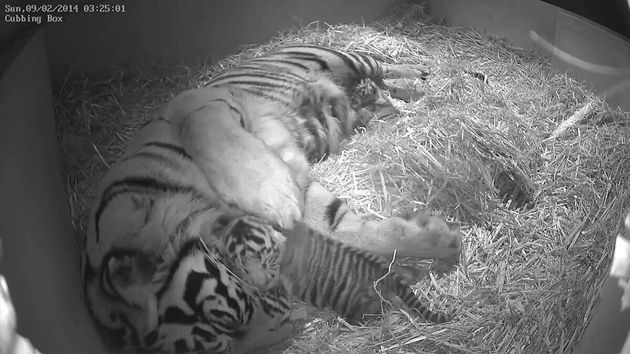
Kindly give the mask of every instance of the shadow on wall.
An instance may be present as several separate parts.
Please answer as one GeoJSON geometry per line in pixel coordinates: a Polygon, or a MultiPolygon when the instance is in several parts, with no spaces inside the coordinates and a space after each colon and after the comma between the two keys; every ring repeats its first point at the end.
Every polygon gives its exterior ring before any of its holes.
{"type": "Polygon", "coordinates": [[[596,22],[614,31],[630,40],[630,9],[628,0],[615,0],[599,1],[599,2],[587,0],[542,0],[549,3],[596,22]]]}
{"type": "MultiPolygon", "coordinates": [[[[19,333],[32,341],[33,345],[44,353],[87,353],[102,354],[99,341],[84,304],[80,283],[78,251],[59,168],[59,157],[57,153],[52,98],[42,30],[37,32],[22,46],[21,50],[0,77],[0,114],[4,127],[0,129],[0,235],[4,252],[0,266],[0,273],[6,277],[18,319],[19,333]],[[73,337],[72,341],[67,340],[69,332],[73,337]]],[[[8,329],[6,322],[2,322],[3,336],[8,329]]],[[[1,317],[5,319],[6,312],[1,317]]]]}
{"type": "Polygon", "coordinates": [[[80,70],[94,70],[114,64],[127,64],[140,65],[158,62],[168,64],[184,63],[193,65],[203,60],[214,61],[236,51],[239,45],[266,42],[280,30],[296,26],[305,25],[317,20],[332,24],[342,22],[371,21],[385,13],[397,0],[345,0],[341,2],[334,0],[189,0],[185,1],[173,0],[150,1],[130,0],[125,3],[124,11],[105,13],[87,13],[82,11],[74,16],[68,16],[62,24],[47,25],[47,49],[53,75],[62,74],[71,64],[80,70]]]}

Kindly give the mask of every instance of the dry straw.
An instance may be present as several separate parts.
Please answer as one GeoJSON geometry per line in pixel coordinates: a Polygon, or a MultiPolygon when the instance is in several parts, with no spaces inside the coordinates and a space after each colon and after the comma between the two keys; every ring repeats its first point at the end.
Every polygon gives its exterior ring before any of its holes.
{"type": "Polygon", "coordinates": [[[81,235],[84,229],[85,211],[101,174],[120,155],[134,130],[179,90],[202,85],[222,68],[289,43],[310,43],[369,53],[386,62],[419,63],[431,70],[428,80],[414,83],[425,94],[411,103],[394,100],[403,116],[386,122],[374,121],[347,143],[342,153],[314,166],[313,176],[346,200],[354,211],[379,218],[418,209],[460,224],[464,234],[464,249],[457,266],[450,268],[428,262],[419,264],[418,295],[435,308],[451,310],[457,315],[452,322],[439,325],[429,324],[398,310],[368,325],[356,327],[329,315],[314,317],[300,309],[295,312],[299,329],[296,339],[282,348],[288,353],[338,352],[438,353],[567,353],[579,339],[597,302],[597,292],[605,277],[613,241],[630,206],[630,146],[630,116],[607,106],[579,83],[550,69],[549,61],[540,55],[515,47],[498,38],[484,36],[470,29],[459,29],[431,23],[419,7],[406,7],[371,25],[327,25],[318,23],[283,33],[267,44],[251,47],[212,66],[155,68],[132,71],[117,69],[102,73],[73,73],[56,83],[58,132],[73,220],[81,235]],[[521,177],[522,187],[533,192],[534,206],[529,210],[511,211],[498,198],[493,179],[498,171],[508,169],[521,177]],[[555,139],[544,141],[558,125],[592,100],[589,114],[555,139]]]}

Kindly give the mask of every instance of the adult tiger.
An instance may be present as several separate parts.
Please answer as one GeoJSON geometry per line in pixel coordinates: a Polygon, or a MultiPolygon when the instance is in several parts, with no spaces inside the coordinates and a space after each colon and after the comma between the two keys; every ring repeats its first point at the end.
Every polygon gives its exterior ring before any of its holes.
{"type": "Polygon", "coordinates": [[[245,350],[285,338],[290,330],[287,285],[282,282],[260,288],[240,280],[228,266],[224,251],[217,247],[216,235],[233,233],[234,223],[225,222],[254,215],[285,228],[302,219],[310,227],[358,247],[381,254],[387,254],[398,247],[406,255],[437,258],[451,256],[459,250],[459,232],[450,230],[441,219],[427,217],[408,219],[394,217],[381,221],[366,221],[349,211],[344,203],[308,177],[308,162],[319,154],[336,151],[343,137],[350,133],[356,119],[356,111],[368,107],[380,90],[355,101],[352,108],[347,94],[354,88],[340,85],[348,82],[355,85],[365,78],[378,82],[387,70],[376,61],[366,56],[354,56],[317,47],[298,47],[275,58],[255,59],[227,71],[206,87],[185,92],[172,99],[159,116],[140,128],[122,159],[109,170],[102,180],[89,216],[85,251],[84,276],[86,297],[94,318],[116,347],[152,352],[176,352],[245,350]],[[320,63],[322,70],[305,65],[294,67],[299,61],[320,63]],[[304,53],[294,60],[295,51],[304,53]]]}
{"type": "MultiPolygon", "coordinates": [[[[265,124],[262,132],[253,127],[229,130],[234,136],[226,140],[244,139],[239,154],[232,153],[232,147],[219,144],[215,136],[188,135],[182,138],[192,151],[196,151],[200,167],[213,185],[226,186],[218,190],[222,197],[248,212],[265,217],[289,228],[294,220],[304,219],[310,226],[343,242],[386,256],[398,249],[398,255],[432,258],[446,258],[459,252],[460,233],[452,230],[439,218],[422,216],[413,220],[422,220],[421,224],[394,217],[378,222],[367,221],[350,212],[344,203],[318,183],[302,176],[308,176],[308,162],[317,161],[338,150],[343,138],[351,134],[357,121],[356,112],[365,109],[381,116],[394,114],[396,110],[381,90],[387,88],[383,79],[400,77],[423,78],[429,74],[418,65],[382,63],[365,54],[341,52],[330,48],[310,45],[295,45],[282,48],[265,55],[248,60],[224,71],[208,82],[206,87],[236,87],[263,101],[274,103],[264,107],[282,107],[290,112],[296,110],[295,97],[321,97],[317,100],[332,105],[326,119],[315,113],[315,119],[297,120],[267,119],[275,113],[263,108],[257,114],[265,124]],[[279,140],[284,144],[291,139],[301,150],[280,159],[287,163],[298,180],[286,178],[286,170],[277,167],[278,161],[258,144],[274,147],[279,140]],[[226,160],[220,156],[247,156],[245,165],[226,160]],[[346,95],[341,95],[329,83],[330,78],[346,95]],[[373,85],[363,85],[363,91],[353,91],[367,80],[373,85]],[[353,100],[351,110],[347,110],[349,95],[353,100]],[[247,146],[252,134],[257,141],[247,146]],[[303,84],[310,81],[318,85],[303,84]],[[316,92],[303,93],[304,89],[316,92]],[[211,139],[218,143],[208,144],[211,139]]],[[[205,117],[178,115],[183,124],[198,132],[221,131],[223,123],[213,117],[219,116],[208,112],[205,117]]],[[[203,102],[205,88],[187,91],[170,103],[176,107],[187,107],[193,96],[203,102]]],[[[232,121],[241,119],[233,116],[232,121]]]]}

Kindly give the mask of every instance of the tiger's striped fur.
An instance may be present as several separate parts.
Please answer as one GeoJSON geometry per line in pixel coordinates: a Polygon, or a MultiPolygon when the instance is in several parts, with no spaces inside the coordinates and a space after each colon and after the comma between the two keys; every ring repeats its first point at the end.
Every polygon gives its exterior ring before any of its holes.
{"type": "MultiPolygon", "coordinates": [[[[290,311],[287,291],[281,282],[262,292],[230,271],[226,257],[217,246],[212,230],[223,235],[226,231],[221,219],[228,218],[238,220],[239,216],[223,206],[207,203],[192,196],[170,195],[169,191],[162,191],[163,195],[152,195],[153,201],[139,206],[145,209],[145,217],[148,222],[136,236],[152,236],[157,239],[145,239],[145,245],[133,248],[117,248],[109,250],[102,259],[100,267],[87,265],[85,272],[86,294],[94,318],[107,336],[108,341],[113,347],[141,353],[184,353],[202,350],[217,353],[271,344],[284,339],[291,334],[291,325],[287,322],[290,311]],[[246,342],[252,328],[255,333],[265,333],[268,341],[246,342]],[[150,249],[161,243],[161,249],[150,249]],[[181,214],[170,211],[181,210],[181,214]]],[[[117,204],[121,207],[125,200],[119,200],[117,204]]],[[[126,199],[123,194],[116,199],[126,199]]]]}
{"type": "MultiPolygon", "coordinates": [[[[418,75],[427,75],[424,71],[408,65],[385,65],[369,56],[357,53],[346,53],[319,46],[302,45],[285,47],[260,57],[254,58],[229,69],[216,76],[206,84],[209,88],[227,85],[239,88],[251,94],[286,106],[290,108],[295,106],[294,97],[286,92],[299,92],[305,89],[310,90],[324,88],[321,95],[316,92],[301,95],[308,97],[324,97],[333,105],[331,115],[339,122],[342,137],[349,135],[355,127],[354,112],[362,108],[375,112],[381,110],[386,111],[388,115],[398,113],[387,97],[383,95],[381,89],[386,88],[383,80],[385,76],[418,75]],[[303,84],[317,74],[327,74],[324,84],[303,84]],[[327,80],[331,78],[342,91],[337,92],[327,80]],[[352,110],[348,111],[348,105],[344,100],[348,97],[352,98],[352,110]]],[[[301,146],[311,162],[317,161],[338,150],[341,140],[330,124],[337,125],[337,122],[308,119],[305,123],[307,130],[300,133],[297,139],[315,140],[314,146],[301,146]]],[[[312,108],[321,106],[319,101],[307,106],[312,108]]]]}
{"type": "Polygon", "coordinates": [[[261,216],[286,227],[301,218],[302,192],[308,181],[309,162],[337,150],[342,140],[352,131],[356,117],[345,92],[332,81],[327,73],[313,72],[303,78],[299,83],[293,82],[284,96],[291,96],[292,103],[272,101],[237,85],[225,84],[186,91],[177,96],[166,106],[163,115],[178,128],[184,150],[188,152],[216,191],[220,198],[252,214],[261,216]],[[242,164],[234,161],[233,157],[246,163],[242,164]],[[222,95],[230,98],[218,97],[222,95]]]}
{"type": "MultiPolygon", "coordinates": [[[[317,119],[307,119],[304,123],[306,130],[302,130],[295,138],[299,140],[315,141],[313,143],[300,146],[311,162],[318,161],[330,154],[337,152],[342,139],[348,136],[356,126],[355,111],[363,108],[373,112],[382,111],[390,115],[398,112],[387,97],[382,94],[382,89],[386,88],[382,79],[388,75],[398,76],[407,74],[416,75],[426,75],[423,71],[408,65],[385,65],[369,56],[357,53],[346,53],[319,46],[302,45],[285,47],[265,55],[251,59],[216,76],[206,84],[209,88],[227,85],[239,88],[255,96],[278,103],[290,108],[295,106],[294,97],[286,92],[299,92],[305,89],[319,91],[301,95],[307,97],[325,97],[328,102],[323,103],[332,105],[330,115],[336,119],[323,120],[316,114],[317,119]],[[347,96],[352,98],[352,109],[348,110],[347,96]],[[325,74],[326,78],[322,80],[318,75],[325,74]],[[332,79],[335,85],[331,85],[328,79],[332,79]],[[315,81],[305,85],[305,81],[315,81]],[[334,126],[339,125],[338,131],[334,126]],[[317,79],[312,79],[315,74],[317,79]]],[[[310,108],[321,108],[321,101],[306,106],[310,108]]],[[[294,123],[283,120],[290,126],[294,123]]]]}
{"type": "Polygon", "coordinates": [[[288,285],[256,261],[239,261],[233,257],[254,255],[258,251],[237,246],[239,239],[249,243],[248,238],[230,237],[234,233],[254,237],[260,234],[269,238],[269,231],[255,229],[255,223],[287,227],[303,219],[309,226],[360,247],[383,255],[401,247],[412,256],[447,257],[459,251],[459,234],[444,228],[439,222],[425,223],[394,217],[381,221],[366,221],[349,211],[341,200],[308,177],[309,163],[337,150],[343,138],[353,130],[358,107],[353,107],[347,95],[353,88],[348,86],[366,78],[377,84],[387,70],[375,61],[318,47],[297,47],[291,50],[244,63],[218,76],[209,86],[181,93],[168,103],[158,116],[139,129],[122,159],[110,168],[101,181],[89,215],[83,269],[84,286],[88,305],[96,322],[115,348],[144,352],[217,352],[246,350],[274,343],[290,336],[288,285]]]}
{"type": "Polygon", "coordinates": [[[390,300],[397,296],[408,308],[413,309],[428,321],[439,323],[450,320],[449,316],[443,313],[433,312],[421,303],[401,275],[389,270],[388,263],[384,258],[334,240],[310,229],[300,222],[292,230],[284,230],[287,239],[280,269],[282,276],[288,279],[296,296],[307,303],[321,307],[328,307],[347,319],[353,321],[360,321],[364,314],[375,314],[380,312],[382,300],[374,290],[377,285],[384,300],[390,300]]]}

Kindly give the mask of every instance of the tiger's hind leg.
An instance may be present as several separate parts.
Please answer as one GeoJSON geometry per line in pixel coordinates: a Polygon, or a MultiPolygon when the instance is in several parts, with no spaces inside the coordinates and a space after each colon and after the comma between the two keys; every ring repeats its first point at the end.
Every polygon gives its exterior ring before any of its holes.
{"type": "Polygon", "coordinates": [[[384,257],[390,258],[395,249],[399,257],[449,259],[459,254],[462,234],[457,229],[449,227],[442,219],[432,216],[416,213],[405,218],[393,216],[383,220],[367,220],[353,213],[342,200],[316,182],[312,182],[306,189],[305,196],[304,222],[310,227],[344,243],[373,252],[384,257]]]}

